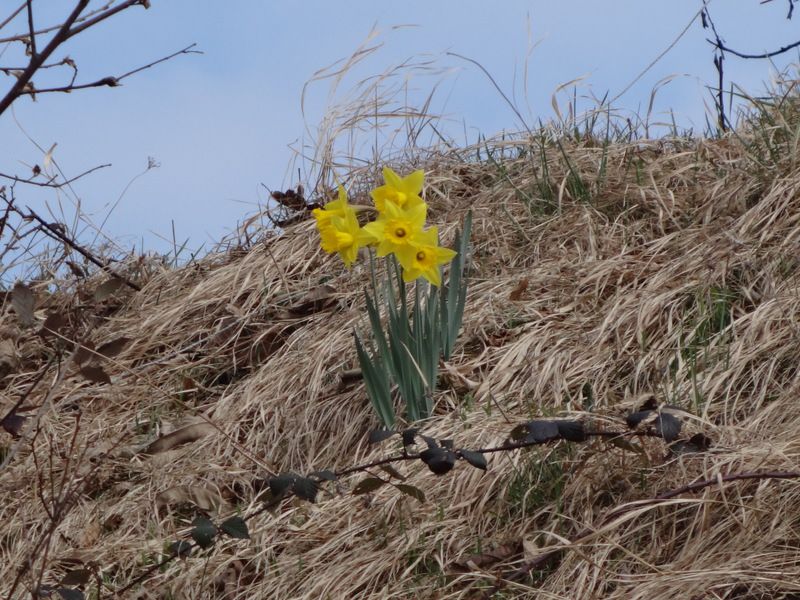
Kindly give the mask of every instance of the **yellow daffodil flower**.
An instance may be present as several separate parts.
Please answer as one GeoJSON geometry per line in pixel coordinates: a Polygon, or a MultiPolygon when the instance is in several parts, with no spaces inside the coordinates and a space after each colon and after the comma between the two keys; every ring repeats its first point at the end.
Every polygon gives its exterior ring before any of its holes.
{"type": "Polygon", "coordinates": [[[438,234],[436,226],[417,234],[411,242],[398,250],[396,254],[403,269],[403,281],[410,282],[421,276],[428,280],[431,284],[438,287],[441,283],[440,265],[450,262],[457,253],[451,249],[440,247],[438,243],[438,234]]]}
{"type": "Polygon", "coordinates": [[[378,242],[377,255],[382,257],[406,247],[417,234],[422,232],[426,218],[427,206],[424,202],[407,210],[403,210],[391,202],[387,202],[384,210],[376,221],[371,222],[364,226],[363,230],[378,242]]]}
{"type": "Polygon", "coordinates": [[[348,205],[346,192],[343,187],[339,185],[339,198],[335,201],[329,203],[322,209],[315,209],[313,212],[321,238],[321,245],[324,251],[330,254],[338,252],[344,263],[348,267],[357,259],[358,248],[376,242],[375,238],[359,226],[354,209],[348,205]]]}
{"type": "Polygon", "coordinates": [[[372,191],[371,194],[378,212],[384,212],[387,204],[393,204],[402,209],[408,210],[424,203],[420,195],[424,185],[424,171],[418,170],[403,178],[388,167],[384,167],[383,172],[385,184],[372,191]]]}
{"type": "Polygon", "coordinates": [[[328,203],[322,208],[317,208],[312,211],[312,214],[316,220],[317,229],[322,233],[323,229],[329,226],[333,217],[344,217],[347,212],[352,210],[348,203],[347,195],[343,185],[338,185],[338,199],[328,203]]]}

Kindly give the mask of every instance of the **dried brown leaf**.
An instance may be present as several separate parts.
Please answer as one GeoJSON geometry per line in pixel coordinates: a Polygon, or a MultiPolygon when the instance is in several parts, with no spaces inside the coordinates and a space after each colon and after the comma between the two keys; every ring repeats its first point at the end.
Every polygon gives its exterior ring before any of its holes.
{"type": "Polygon", "coordinates": [[[144,452],[148,454],[154,454],[167,451],[178,446],[196,441],[217,430],[213,426],[208,423],[198,423],[181,428],[154,441],[145,448],[144,452]]]}
{"type": "Polygon", "coordinates": [[[114,357],[124,350],[131,341],[128,337],[123,336],[101,345],[97,348],[96,352],[108,358],[114,357]]]}
{"type": "Polygon", "coordinates": [[[2,339],[0,342],[0,378],[17,371],[20,364],[20,359],[18,351],[14,342],[12,339],[2,339]]]}
{"type": "Polygon", "coordinates": [[[94,292],[94,298],[96,302],[101,302],[106,300],[112,296],[123,287],[124,283],[121,279],[114,277],[104,282],[97,287],[94,292]]]}
{"type": "Polygon", "coordinates": [[[82,365],[90,361],[95,355],[95,347],[93,343],[89,341],[79,345],[73,356],[73,360],[77,365],[82,365]]]}
{"type": "Polygon", "coordinates": [[[56,334],[61,334],[64,329],[69,325],[69,320],[67,316],[59,312],[50,312],[47,316],[39,332],[44,338],[56,334]]]}
{"type": "Polygon", "coordinates": [[[105,384],[110,384],[111,382],[109,375],[99,366],[88,365],[81,367],[79,373],[88,380],[94,383],[105,384]]]}
{"type": "Polygon", "coordinates": [[[23,327],[27,327],[33,325],[35,320],[34,313],[36,300],[34,291],[22,282],[16,282],[11,293],[11,302],[18,320],[23,327]]]}
{"type": "Polygon", "coordinates": [[[312,289],[301,301],[289,308],[289,312],[294,316],[306,316],[321,311],[335,303],[335,299],[333,295],[336,289],[331,286],[326,284],[312,289]]]}
{"type": "Polygon", "coordinates": [[[510,292],[509,297],[510,301],[519,301],[527,290],[529,285],[529,282],[527,278],[522,278],[518,283],[516,287],[510,292]]]}

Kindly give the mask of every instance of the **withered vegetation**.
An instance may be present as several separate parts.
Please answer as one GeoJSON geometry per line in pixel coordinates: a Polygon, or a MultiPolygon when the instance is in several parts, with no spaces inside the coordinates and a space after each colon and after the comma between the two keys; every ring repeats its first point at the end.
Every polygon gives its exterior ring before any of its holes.
{"type": "MultiPolygon", "coordinates": [[[[611,141],[589,128],[577,132],[551,128],[466,148],[429,153],[397,169],[425,168],[430,217],[448,243],[470,209],[473,215],[471,274],[463,331],[452,358],[442,369],[434,417],[415,426],[426,435],[468,450],[502,445],[519,423],[565,417],[597,432],[636,430],[654,435],[594,436],[582,443],[568,441],[575,431],[534,447],[487,454],[487,471],[464,463],[437,477],[419,461],[399,461],[321,482],[313,503],[296,496],[268,499],[269,478],[281,473],[341,472],[401,452],[400,438],[369,444],[376,421],[359,378],[351,330],[366,326],[363,294],[369,275],[363,261],[350,272],[319,249],[312,219],[296,219],[282,231],[249,229],[236,243],[180,268],[133,259],[115,269],[142,288],[139,292],[103,274],[26,282],[5,294],[0,345],[3,414],[0,522],[0,591],[20,597],[60,586],[92,597],[165,598],[716,598],[777,598],[800,593],[800,378],[800,177],[797,164],[798,100],[792,91],[757,105],[749,120],[719,139],[639,138],[620,129],[611,141]],[[210,546],[152,569],[165,555],[187,553],[190,545],[210,546]],[[363,483],[368,476],[395,484],[363,483]],[[667,405],[663,413],[634,414],[667,405]]],[[[351,172],[352,189],[368,189],[374,169],[351,172]]]]}

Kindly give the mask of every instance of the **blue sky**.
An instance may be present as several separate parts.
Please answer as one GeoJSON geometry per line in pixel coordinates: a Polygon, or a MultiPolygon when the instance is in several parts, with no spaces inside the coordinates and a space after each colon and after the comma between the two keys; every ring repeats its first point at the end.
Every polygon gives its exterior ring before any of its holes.
{"type": "MultiPolygon", "coordinates": [[[[342,99],[363,77],[378,74],[412,57],[431,63],[428,72],[410,69],[406,74],[412,102],[425,97],[436,86],[432,111],[446,116],[440,127],[459,143],[504,130],[518,130],[522,126],[480,69],[446,52],[467,55],[485,67],[531,123],[553,117],[551,98],[557,86],[580,77],[577,94],[614,97],[675,40],[701,7],[700,1],[600,0],[508,0],[496,3],[474,0],[305,2],[238,0],[223,3],[206,0],[152,0],[152,9],[132,8],[73,40],[57,56],[70,55],[80,66],[78,82],[122,73],[193,43],[205,54],[181,56],[127,79],[123,87],[40,96],[36,103],[23,98],[0,118],[0,172],[27,175],[27,165],[42,164],[43,154],[27,137],[46,149],[57,143],[54,158],[69,177],[102,163],[113,164],[75,183],[70,193],[18,187],[19,202],[72,216],[76,201],[111,236],[130,246],[162,251],[170,247],[173,221],[179,242],[189,237],[189,248],[210,247],[267,199],[266,189],[296,184],[297,177],[288,167],[299,164],[307,175],[311,165],[297,160],[292,149],[310,145],[329,98],[329,81],[313,84],[307,89],[305,123],[300,101],[303,85],[320,69],[352,54],[377,29],[372,45],[383,44],[344,79],[335,98],[342,99]],[[161,165],[142,175],[150,156],[161,165]]],[[[716,81],[711,49],[698,19],[663,58],[614,103],[617,108],[644,113],[654,86],[671,77],[656,96],[656,121],[672,109],[679,124],[703,131],[709,96],[706,86],[716,81]]],[[[789,0],[712,1],[708,7],[728,45],[747,52],[771,50],[800,38],[800,10],[793,21],[785,20],[789,0]]],[[[757,95],[775,70],[798,58],[792,52],[775,63],[729,59],[725,65],[726,79],[757,95]]],[[[34,2],[38,23],[51,23],[68,12],[72,2],[34,2]]],[[[24,60],[12,46],[0,58],[2,66],[24,60]]],[[[49,77],[35,80],[38,86],[59,81],[49,77]]],[[[561,95],[562,106],[572,90],[561,95]]]]}

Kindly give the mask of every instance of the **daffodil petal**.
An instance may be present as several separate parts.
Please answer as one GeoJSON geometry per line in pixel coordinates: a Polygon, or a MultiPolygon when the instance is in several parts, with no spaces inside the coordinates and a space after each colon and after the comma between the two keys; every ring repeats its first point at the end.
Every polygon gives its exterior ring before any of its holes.
{"type": "Polygon", "coordinates": [[[397,173],[388,167],[384,167],[383,172],[384,180],[387,186],[392,187],[397,189],[402,187],[402,180],[397,173]]]}
{"type": "Polygon", "coordinates": [[[417,170],[402,179],[402,191],[403,191],[410,196],[419,196],[424,186],[424,170],[417,170]]]}

